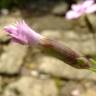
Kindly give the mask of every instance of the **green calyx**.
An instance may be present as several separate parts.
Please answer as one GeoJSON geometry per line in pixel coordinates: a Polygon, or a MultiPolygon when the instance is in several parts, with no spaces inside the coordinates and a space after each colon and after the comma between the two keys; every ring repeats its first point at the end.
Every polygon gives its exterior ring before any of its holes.
{"type": "Polygon", "coordinates": [[[82,65],[80,64],[84,64],[84,58],[82,57],[78,58],[77,59],[77,64],[82,65]]]}
{"type": "Polygon", "coordinates": [[[90,66],[89,70],[96,72],[96,61],[92,59],[90,59],[91,67],[90,66]]]}

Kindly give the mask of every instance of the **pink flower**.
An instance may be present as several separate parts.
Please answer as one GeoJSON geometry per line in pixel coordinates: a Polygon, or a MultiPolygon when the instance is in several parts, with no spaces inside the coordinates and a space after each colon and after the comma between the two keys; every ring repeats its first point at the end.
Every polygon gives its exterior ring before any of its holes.
{"type": "Polygon", "coordinates": [[[92,13],[96,11],[96,5],[94,0],[86,0],[86,1],[79,4],[74,4],[71,6],[71,10],[67,12],[65,17],[68,19],[74,19],[79,17],[84,14],[92,13]]]}
{"type": "Polygon", "coordinates": [[[19,21],[21,22],[18,22],[14,25],[9,25],[4,28],[6,32],[8,32],[10,36],[11,36],[13,41],[18,43],[25,44],[35,44],[39,43],[41,38],[43,38],[43,36],[38,33],[37,33],[28,26],[24,21],[19,21]]]}

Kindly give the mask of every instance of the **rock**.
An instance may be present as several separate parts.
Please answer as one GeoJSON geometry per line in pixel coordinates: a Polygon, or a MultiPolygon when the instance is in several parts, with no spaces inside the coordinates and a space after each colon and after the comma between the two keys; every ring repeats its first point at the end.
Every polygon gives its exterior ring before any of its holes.
{"type": "MultiPolygon", "coordinates": [[[[69,31],[69,29],[73,29],[75,27],[73,26],[77,26],[73,24],[74,22],[73,21],[69,21],[65,19],[63,18],[65,17],[59,18],[58,16],[46,15],[48,16],[43,16],[39,18],[36,18],[36,21],[34,22],[33,23],[32,29],[33,28],[42,32],[43,29],[43,31],[46,30],[64,30],[64,31],[68,29],[69,31]],[[42,21],[42,25],[41,23],[42,21]],[[69,24],[69,22],[70,22],[70,23],[69,24]]],[[[30,24],[32,24],[32,20],[30,18],[29,20],[30,24]]]]}
{"type": "MultiPolygon", "coordinates": [[[[4,44],[9,43],[10,38],[6,32],[5,33],[4,28],[5,26],[15,22],[21,18],[20,14],[18,14],[18,17],[13,16],[9,15],[11,16],[4,16],[1,15],[0,20],[0,44],[4,44]]],[[[4,10],[0,10],[5,12],[2,14],[4,15],[4,14],[7,15],[7,11],[9,11],[5,9],[4,10]]]]}
{"type": "Polygon", "coordinates": [[[49,74],[54,77],[65,78],[75,80],[84,80],[82,79],[87,80],[91,80],[96,81],[96,75],[95,77],[96,73],[88,70],[80,69],[76,69],[72,67],[57,59],[53,57],[45,56],[42,57],[40,57],[39,65],[38,70],[43,73],[49,74]]]}
{"type": "Polygon", "coordinates": [[[96,96],[96,89],[89,88],[88,90],[81,95],[79,96],[96,96]]]}
{"type": "Polygon", "coordinates": [[[28,77],[21,77],[20,79],[12,83],[7,86],[3,95],[6,96],[58,96],[57,93],[58,95],[58,91],[56,86],[53,80],[49,79],[44,79],[43,81],[43,79],[28,77]]]}
{"type": "MultiPolygon", "coordinates": [[[[84,86],[78,82],[74,82],[71,81],[67,82],[61,89],[61,90],[60,94],[61,92],[60,96],[81,96],[81,95],[85,90],[84,86]]],[[[85,95],[84,94],[84,96],[85,96],[85,95]]],[[[92,95],[91,94],[91,96],[92,96],[92,95]]]]}
{"type": "Polygon", "coordinates": [[[10,41],[10,37],[6,34],[6,31],[5,33],[3,27],[5,26],[1,25],[0,28],[1,29],[0,32],[0,44],[5,44],[9,42],[10,41]]]}
{"type": "Polygon", "coordinates": [[[91,27],[92,27],[95,32],[96,32],[96,21],[95,23],[96,19],[96,18],[95,14],[88,14],[87,16],[88,22],[89,22],[91,27]]]}
{"type": "Polygon", "coordinates": [[[65,16],[64,15],[68,9],[68,4],[66,3],[61,3],[57,5],[53,8],[52,12],[54,15],[63,16],[61,15],[65,16]]]}
{"type": "Polygon", "coordinates": [[[86,82],[82,81],[67,81],[66,84],[64,84],[60,91],[60,96],[96,96],[96,92],[95,89],[96,91],[96,86],[95,82],[85,81],[86,82]],[[86,87],[86,85],[87,85],[87,86],[86,87]]]}
{"type": "Polygon", "coordinates": [[[4,16],[8,15],[9,14],[9,10],[5,8],[2,8],[1,10],[1,14],[4,16]]]}
{"type": "Polygon", "coordinates": [[[61,34],[58,32],[58,30],[53,31],[55,30],[44,30],[46,31],[42,31],[41,33],[44,37],[45,36],[49,38],[52,38],[60,41],[61,34]]]}
{"type": "Polygon", "coordinates": [[[4,91],[3,88],[3,79],[0,75],[0,96],[2,96],[2,92],[4,91]]]}
{"type": "Polygon", "coordinates": [[[0,73],[3,74],[17,74],[20,70],[21,66],[23,63],[24,58],[26,54],[27,48],[24,46],[17,44],[9,44],[9,46],[5,48],[5,52],[1,54],[0,61],[0,73]]]}
{"type": "Polygon", "coordinates": [[[86,82],[82,84],[82,86],[83,84],[86,90],[84,91],[83,92],[80,96],[95,96],[96,94],[96,83],[94,82],[86,82]]]}
{"type": "Polygon", "coordinates": [[[86,55],[87,54],[92,54],[96,53],[95,41],[93,37],[93,34],[85,31],[86,32],[80,32],[82,33],[71,30],[66,30],[66,32],[61,30],[62,31],[58,30],[54,31],[56,30],[48,30],[50,31],[46,30],[42,32],[42,35],[46,36],[50,38],[53,38],[62,42],[62,44],[65,44],[74,50],[75,50],[82,53],[86,55]]]}
{"type": "Polygon", "coordinates": [[[0,44],[8,44],[10,41],[10,37],[6,35],[2,35],[4,36],[0,36],[0,44]]]}

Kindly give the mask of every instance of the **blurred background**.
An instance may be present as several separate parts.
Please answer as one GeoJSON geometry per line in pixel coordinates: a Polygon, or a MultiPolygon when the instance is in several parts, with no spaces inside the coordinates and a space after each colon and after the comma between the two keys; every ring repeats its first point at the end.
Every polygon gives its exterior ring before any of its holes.
{"type": "Polygon", "coordinates": [[[30,27],[35,30],[41,34],[50,38],[53,38],[65,44],[84,55],[85,56],[93,58],[96,60],[96,14],[94,13],[85,15],[87,16],[87,20],[81,16],[82,17],[72,20],[67,20],[65,17],[66,12],[70,9],[72,4],[74,3],[78,3],[85,0],[0,0],[0,96],[96,96],[96,73],[89,70],[79,69],[74,68],[57,59],[54,57],[48,56],[43,53],[40,48],[32,46],[26,46],[18,44],[12,44],[10,41],[10,37],[5,33],[3,29],[5,25],[12,24],[19,20],[24,20],[28,23],[30,27]]]}

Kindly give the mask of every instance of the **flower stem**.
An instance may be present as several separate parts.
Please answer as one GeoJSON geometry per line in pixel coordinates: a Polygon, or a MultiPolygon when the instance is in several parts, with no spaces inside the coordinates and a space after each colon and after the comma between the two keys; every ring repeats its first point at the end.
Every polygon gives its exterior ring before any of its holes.
{"type": "Polygon", "coordinates": [[[43,52],[47,54],[48,55],[50,55],[55,57],[63,61],[69,65],[74,66],[72,67],[79,68],[86,69],[90,68],[90,64],[89,60],[78,53],[65,45],[55,40],[45,38],[41,40],[40,44],[43,49],[43,52]]]}

